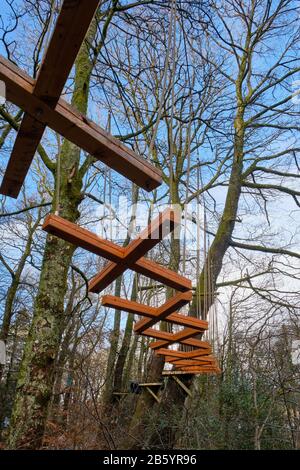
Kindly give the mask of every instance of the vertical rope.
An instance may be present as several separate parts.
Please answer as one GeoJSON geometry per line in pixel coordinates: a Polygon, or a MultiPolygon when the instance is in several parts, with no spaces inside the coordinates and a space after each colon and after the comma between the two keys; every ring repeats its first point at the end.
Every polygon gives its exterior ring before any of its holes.
{"type": "Polygon", "coordinates": [[[56,183],[55,202],[55,215],[59,215],[60,209],[60,194],[61,174],[61,150],[60,145],[59,145],[57,157],[56,174],[56,183]]]}
{"type": "Polygon", "coordinates": [[[159,106],[157,115],[157,119],[154,127],[150,143],[149,148],[148,158],[150,158],[153,151],[154,145],[158,130],[159,124],[161,120],[164,99],[166,94],[167,80],[167,74],[169,66],[171,45],[173,32],[173,28],[174,22],[173,18],[174,14],[174,7],[177,0],[173,0],[171,12],[169,25],[168,32],[168,41],[166,53],[166,57],[164,66],[163,77],[162,91],[159,100],[159,106]]]}
{"type": "Polygon", "coordinates": [[[173,153],[174,155],[173,130],[174,113],[175,105],[175,82],[176,60],[176,4],[176,0],[173,0],[172,4],[171,19],[173,22],[173,34],[172,57],[171,85],[172,94],[171,92],[171,111],[169,129],[169,175],[170,201],[171,206],[173,202],[172,198],[173,186],[173,153]]]}

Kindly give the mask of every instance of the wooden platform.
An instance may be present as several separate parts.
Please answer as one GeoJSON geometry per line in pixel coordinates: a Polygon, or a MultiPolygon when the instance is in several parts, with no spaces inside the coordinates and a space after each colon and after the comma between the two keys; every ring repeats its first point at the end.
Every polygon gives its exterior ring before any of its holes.
{"type": "Polygon", "coordinates": [[[162,372],[162,376],[168,376],[193,375],[197,375],[213,373],[219,373],[219,371],[211,370],[203,370],[200,368],[197,370],[173,370],[167,371],[169,370],[165,370],[162,372]]]}
{"type": "Polygon", "coordinates": [[[162,183],[161,172],[109,134],[75,110],[65,101],[60,98],[62,91],[92,19],[99,4],[99,0],[64,0],[58,19],[36,81],[4,58],[0,56],[0,78],[6,85],[6,98],[25,111],[23,118],[5,174],[0,189],[0,193],[17,198],[45,129],[48,126],[84,150],[148,191],[152,190],[162,183]]]}

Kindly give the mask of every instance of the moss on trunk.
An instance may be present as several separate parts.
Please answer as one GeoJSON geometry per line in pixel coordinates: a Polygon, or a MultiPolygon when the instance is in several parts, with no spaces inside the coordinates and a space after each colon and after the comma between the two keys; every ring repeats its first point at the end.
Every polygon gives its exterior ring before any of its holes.
{"type": "MultiPolygon", "coordinates": [[[[64,299],[66,294],[68,270],[71,262],[75,247],[52,235],[47,235],[37,296],[35,301],[33,318],[20,369],[8,440],[8,447],[12,449],[21,448],[36,449],[41,447],[55,378],[55,363],[58,353],[64,325],[64,299]]],[[[79,205],[81,201],[82,175],[79,170],[80,156],[80,149],[71,143],[65,140],[61,148],[60,157],[61,164],[60,181],[55,180],[55,193],[59,189],[60,215],[68,220],[75,222],[79,216],[79,205]]],[[[84,43],[77,57],[75,70],[74,91],[72,101],[72,105],[83,113],[87,112],[90,78],[93,65],[89,52],[89,47],[84,43]]],[[[93,22],[88,33],[88,44],[92,43],[96,33],[96,22],[93,22]]]]}

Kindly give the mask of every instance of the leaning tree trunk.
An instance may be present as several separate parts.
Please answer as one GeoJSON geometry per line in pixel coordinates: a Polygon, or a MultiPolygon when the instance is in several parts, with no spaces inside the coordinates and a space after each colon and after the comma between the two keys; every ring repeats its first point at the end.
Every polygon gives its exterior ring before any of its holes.
{"type": "MultiPolygon", "coordinates": [[[[2,323],[0,331],[0,339],[6,343],[8,338],[11,322],[13,315],[13,307],[15,299],[20,282],[23,271],[27,260],[31,252],[33,237],[36,230],[40,221],[40,216],[37,220],[31,227],[29,223],[28,230],[28,235],[24,250],[21,257],[16,270],[12,275],[12,280],[6,294],[6,299],[2,323]]],[[[1,380],[4,367],[0,363],[0,382],[1,380]]]]}
{"type": "MultiPolygon", "coordinates": [[[[20,369],[8,440],[8,447],[12,449],[19,448],[36,449],[41,447],[55,378],[55,362],[58,353],[64,323],[64,300],[67,289],[67,281],[68,271],[75,248],[76,247],[52,235],[47,235],[37,296],[35,301],[33,318],[20,369]]],[[[71,222],[75,222],[79,216],[78,208],[82,198],[81,192],[83,175],[79,169],[80,157],[80,149],[65,139],[61,149],[60,156],[61,163],[60,182],[56,177],[55,186],[57,192],[59,184],[60,215],[71,222]]],[[[87,111],[90,79],[93,65],[89,53],[89,47],[84,43],[77,57],[75,71],[74,90],[72,100],[72,105],[85,115],[87,111]]],[[[96,22],[93,22],[88,34],[88,44],[92,43],[96,33],[96,22]]]]}

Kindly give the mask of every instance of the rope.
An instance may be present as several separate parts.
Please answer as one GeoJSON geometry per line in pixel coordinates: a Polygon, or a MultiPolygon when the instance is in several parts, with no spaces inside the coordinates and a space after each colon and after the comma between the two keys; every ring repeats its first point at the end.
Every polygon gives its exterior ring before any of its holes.
{"type": "Polygon", "coordinates": [[[161,120],[163,105],[164,98],[166,94],[167,82],[167,74],[170,60],[171,40],[172,42],[173,29],[175,12],[176,0],[172,0],[172,6],[169,25],[168,30],[168,41],[165,61],[163,75],[163,80],[162,91],[161,96],[159,100],[159,106],[158,110],[157,119],[153,131],[150,143],[149,148],[148,158],[150,158],[153,151],[154,145],[155,140],[157,135],[159,124],[161,120]]]}
{"type": "Polygon", "coordinates": [[[173,39],[172,56],[171,89],[172,90],[171,97],[171,112],[169,130],[169,158],[170,162],[169,167],[169,175],[170,201],[171,206],[173,202],[172,200],[173,184],[173,155],[174,151],[173,138],[173,126],[175,103],[175,82],[176,60],[176,13],[175,15],[176,7],[176,0],[173,0],[172,4],[171,17],[171,21],[173,21],[173,39]]]}

